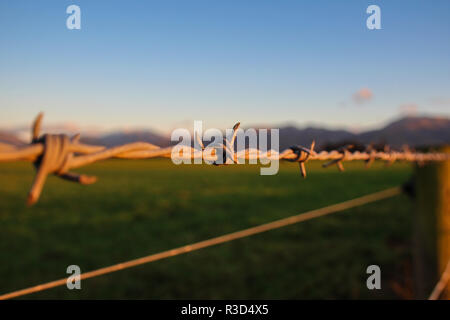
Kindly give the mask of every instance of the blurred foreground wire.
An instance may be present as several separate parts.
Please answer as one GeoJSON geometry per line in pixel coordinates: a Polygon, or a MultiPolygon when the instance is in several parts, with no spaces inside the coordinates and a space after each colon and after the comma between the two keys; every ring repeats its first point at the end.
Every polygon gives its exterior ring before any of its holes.
{"type": "MultiPolygon", "coordinates": [[[[181,247],[150,255],[133,260],[120,263],[85,273],[80,274],[80,280],[91,278],[141,265],[205,248],[239,239],[271,230],[298,223],[362,205],[398,195],[402,192],[402,187],[395,187],[367,195],[343,202],[275,221],[243,230],[187,245],[181,247]]],[[[38,285],[24,289],[0,295],[0,300],[10,299],[46,290],[67,284],[67,277],[54,281],[38,285]]]]}
{"type": "Polygon", "coordinates": [[[448,284],[450,279],[450,260],[449,260],[445,269],[439,281],[436,285],[428,299],[429,300],[438,300],[444,290],[448,284]]]}

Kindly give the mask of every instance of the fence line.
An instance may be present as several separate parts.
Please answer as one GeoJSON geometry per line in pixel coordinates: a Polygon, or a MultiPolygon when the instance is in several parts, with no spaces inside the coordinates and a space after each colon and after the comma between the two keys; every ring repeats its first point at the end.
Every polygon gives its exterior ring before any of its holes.
{"type": "MultiPolygon", "coordinates": [[[[206,240],[158,253],[95,270],[80,275],[80,279],[87,279],[137,266],[175,256],[235,240],[298,223],[362,205],[398,195],[402,192],[401,187],[395,187],[336,204],[303,213],[239,231],[227,234],[206,240]]],[[[67,277],[54,281],[38,285],[24,289],[0,295],[0,300],[10,299],[64,285],[67,281],[67,277]]]]}
{"type": "Polygon", "coordinates": [[[401,152],[386,150],[382,152],[369,148],[364,152],[357,151],[350,152],[350,146],[339,150],[314,152],[314,140],[310,147],[294,146],[280,153],[274,150],[264,151],[251,148],[236,152],[234,150],[234,144],[240,123],[237,123],[233,128],[233,134],[230,140],[225,139],[222,143],[213,144],[210,154],[203,152],[205,148],[200,138],[196,136],[200,149],[189,147],[179,150],[172,147],[161,148],[149,143],[137,142],[109,148],[98,146],[83,144],[79,142],[80,134],[70,138],[66,135],[45,134],[39,137],[43,114],[39,114],[32,127],[32,144],[19,148],[6,144],[0,144],[0,161],[15,161],[24,160],[33,162],[37,170],[27,201],[29,205],[33,204],[38,200],[47,176],[52,173],[64,179],[83,184],[91,184],[97,181],[97,177],[73,173],[68,170],[83,166],[94,162],[111,158],[136,159],[176,156],[181,159],[191,158],[201,158],[217,165],[221,164],[238,163],[242,160],[255,159],[284,160],[299,163],[302,176],[306,176],[305,162],[312,160],[328,160],[324,167],[336,165],[342,172],[343,168],[342,161],[364,160],[368,167],[375,160],[382,160],[390,164],[398,160],[416,162],[422,164],[428,161],[441,161],[450,160],[450,153],[422,153],[412,152],[406,148],[401,152]],[[219,152],[222,152],[223,159],[219,159],[219,152]]]}
{"type": "Polygon", "coordinates": [[[433,290],[428,299],[429,300],[438,300],[440,296],[448,284],[450,280],[450,260],[449,260],[445,269],[440,279],[433,290]]]}

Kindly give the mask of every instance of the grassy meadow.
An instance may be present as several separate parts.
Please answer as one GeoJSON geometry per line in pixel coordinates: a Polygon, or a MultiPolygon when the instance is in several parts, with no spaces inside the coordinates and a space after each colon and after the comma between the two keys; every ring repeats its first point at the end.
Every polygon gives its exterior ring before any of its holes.
{"type": "MultiPolygon", "coordinates": [[[[98,176],[99,182],[89,186],[82,186],[53,177],[48,178],[39,202],[31,208],[25,206],[26,196],[34,175],[31,163],[0,163],[0,294],[65,277],[67,265],[76,264],[84,272],[286,217],[399,185],[408,180],[412,172],[409,164],[396,164],[387,168],[379,162],[367,171],[362,163],[345,163],[346,171],[341,173],[335,168],[322,169],[319,162],[307,163],[308,178],[301,179],[297,164],[282,163],[278,175],[260,177],[259,166],[235,165],[218,167],[205,165],[173,165],[169,159],[148,160],[109,160],[82,168],[78,171],[98,176]]],[[[200,299],[244,298],[265,299],[396,299],[411,298],[411,266],[412,202],[406,195],[402,195],[302,223],[92,279],[82,280],[82,290],[71,290],[61,287],[23,297],[30,299],[62,298],[67,299],[181,299],[185,298],[200,299]],[[382,290],[369,291],[366,287],[366,267],[372,264],[380,265],[382,274],[382,290]]]]}

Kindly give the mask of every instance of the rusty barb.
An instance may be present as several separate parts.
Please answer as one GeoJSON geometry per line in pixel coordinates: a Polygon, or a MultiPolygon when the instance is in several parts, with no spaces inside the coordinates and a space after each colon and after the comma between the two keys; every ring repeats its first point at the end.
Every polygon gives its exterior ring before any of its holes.
{"type": "MultiPolygon", "coordinates": [[[[37,172],[29,193],[27,201],[28,205],[32,205],[38,200],[44,185],[46,178],[49,174],[54,174],[63,179],[82,184],[91,184],[97,181],[96,177],[71,172],[70,170],[102,160],[111,158],[134,159],[141,159],[161,157],[168,158],[172,157],[172,147],[163,148],[149,143],[137,142],[109,148],[102,146],[88,145],[79,142],[80,134],[71,137],[61,134],[45,134],[40,137],[40,132],[43,114],[37,116],[32,127],[32,139],[31,144],[24,147],[16,147],[8,144],[0,143],[0,161],[32,161],[37,172]]],[[[322,166],[327,167],[335,164],[340,171],[344,170],[342,162],[360,160],[365,161],[368,168],[375,160],[380,160],[390,164],[397,160],[415,162],[422,164],[429,161],[441,161],[450,160],[450,154],[444,153],[422,153],[412,152],[405,147],[400,153],[386,148],[383,152],[376,151],[370,146],[363,152],[357,151],[351,152],[352,146],[347,146],[338,150],[314,152],[315,142],[308,148],[301,146],[293,146],[281,153],[271,150],[266,152],[256,149],[247,149],[235,152],[234,145],[240,122],[233,127],[233,133],[228,139],[224,139],[222,143],[216,143],[211,147],[215,148],[211,155],[216,158],[212,163],[216,165],[238,163],[238,159],[256,159],[284,160],[292,162],[298,162],[302,176],[306,177],[305,162],[312,160],[328,161],[322,166]],[[223,151],[223,158],[219,164],[218,157],[219,151],[223,151]]],[[[192,148],[187,155],[182,152],[176,155],[181,158],[202,158],[206,160],[204,153],[192,148]]],[[[203,152],[205,148],[200,137],[196,136],[196,139],[203,152]]]]}

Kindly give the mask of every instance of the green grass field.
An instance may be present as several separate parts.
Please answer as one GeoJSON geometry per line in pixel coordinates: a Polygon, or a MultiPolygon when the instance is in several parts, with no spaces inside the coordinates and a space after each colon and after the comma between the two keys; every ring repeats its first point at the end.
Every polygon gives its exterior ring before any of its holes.
{"type": "MultiPolygon", "coordinates": [[[[238,165],[217,167],[204,165],[176,166],[168,160],[144,160],[140,161],[110,160],[82,168],[80,172],[97,175],[100,180],[94,185],[82,186],[52,177],[48,179],[39,203],[30,208],[25,206],[26,196],[35,172],[29,163],[0,163],[0,294],[65,277],[67,265],[76,264],[84,272],[289,216],[402,184],[409,179],[412,170],[408,164],[395,164],[387,169],[380,162],[367,171],[362,163],[346,164],[346,171],[341,173],[336,168],[322,169],[318,162],[308,163],[308,179],[301,179],[297,164],[283,163],[276,176],[260,176],[258,166],[238,165]]],[[[287,299],[337,299],[411,298],[411,262],[412,202],[406,195],[393,198],[258,235],[92,279],[82,281],[82,290],[72,290],[62,287],[27,296],[32,299],[54,298],[75,299],[131,298],[138,299],[224,298],[287,299]],[[380,265],[382,273],[382,290],[369,291],[366,287],[366,267],[372,264],[380,265]]]]}

